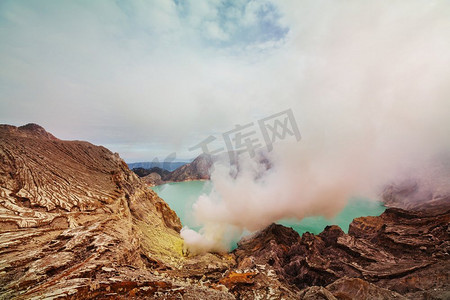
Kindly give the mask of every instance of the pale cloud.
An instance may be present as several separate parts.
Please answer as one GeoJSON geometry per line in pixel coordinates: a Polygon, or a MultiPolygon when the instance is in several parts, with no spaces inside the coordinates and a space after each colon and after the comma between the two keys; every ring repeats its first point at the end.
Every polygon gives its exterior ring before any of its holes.
{"type": "Polygon", "coordinates": [[[257,43],[254,49],[251,42],[245,45],[252,55],[243,54],[214,60],[223,80],[215,84],[215,91],[222,90],[223,101],[234,108],[220,107],[241,117],[240,122],[252,121],[249,115],[256,110],[261,116],[280,111],[282,106],[293,108],[303,137],[300,143],[278,148],[272,153],[275,167],[259,181],[255,181],[252,168],[247,168],[236,178],[228,177],[229,169],[216,168],[213,177],[214,191],[209,196],[202,196],[193,208],[198,221],[204,224],[203,235],[192,238],[190,231],[184,231],[185,241],[196,251],[221,247],[226,238],[228,230],[256,230],[285,217],[301,218],[311,215],[331,216],[343,208],[349,197],[357,195],[377,199],[383,186],[394,181],[418,177],[432,186],[441,180],[448,181],[448,162],[450,150],[450,100],[450,71],[450,5],[444,1],[378,1],[374,2],[358,1],[337,2],[333,1],[281,1],[276,3],[283,17],[279,22],[290,29],[282,39],[266,41],[269,49],[260,56],[256,55],[265,43],[257,43]],[[426,169],[431,163],[440,166],[446,176],[426,169]]]}
{"type": "Polygon", "coordinates": [[[448,111],[449,49],[449,5],[444,1],[349,1],[342,3],[330,1],[144,1],[44,2],[2,1],[0,5],[0,122],[19,125],[29,122],[40,123],[57,136],[67,139],[83,139],[106,145],[114,151],[120,151],[127,160],[152,160],[154,155],[164,156],[169,148],[183,156],[193,155],[185,150],[204,139],[212,132],[219,134],[232,128],[234,124],[254,121],[254,116],[263,117],[291,107],[295,111],[304,138],[323,139],[329,146],[340,140],[354,140],[361,135],[373,134],[375,139],[391,124],[383,119],[400,121],[389,133],[392,137],[413,131],[426,140],[436,139],[447,134],[444,120],[448,111]]]}
{"type": "MultiPolygon", "coordinates": [[[[172,1],[98,1],[86,3],[74,2],[45,2],[38,4],[31,2],[3,1],[0,9],[1,63],[0,80],[2,102],[0,116],[3,122],[19,125],[28,122],[38,122],[61,138],[70,139],[84,139],[114,147],[122,143],[148,144],[156,140],[162,144],[171,144],[176,151],[204,137],[202,132],[223,128],[234,122],[229,110],[231,101],[237,105],[243,98],[234,94],[243,89],[251,68],[238,56],[248,44],[255,44],[254,40],[246,41],[246,37],[236,35],[240,13],[246,2],[235,7],[221,1],[190,1],[182,5],[172,1]],[[197,139],[185,142],[184,137],[197,131],[197,139]],[[226,14],[228,5],[233,13],[226,14]]],[[[269,42],[283,37],[272,36],[268,38],[261,38],[261,46],[269,42]]],[[[130,160],[145,159],[142,155],[133,158],[131,145],[126,158],[130,160]]],[[[148,159],[162,151],[150,148],[147,153],[148,159]]],[[[247,114],[243,113],[239,116],[245,120],[247,114]]]]}

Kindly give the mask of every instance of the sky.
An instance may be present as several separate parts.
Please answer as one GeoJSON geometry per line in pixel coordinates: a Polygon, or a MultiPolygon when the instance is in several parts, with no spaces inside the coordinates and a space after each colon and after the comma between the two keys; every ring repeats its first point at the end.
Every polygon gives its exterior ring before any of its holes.
{"type": "Polygon", "coordinates": [[[245,125],[291,108],[302,137],[301,146],[328,150],[337,145],[358,145],[363,141],[404,140],[401,145],[385,147],[383,151],[416,146],[412,141],[418,140],[423,144],[440,145],[432,149],[444,151],[449,125],[447,120],[450,112],[450,2],[409,0],[387,1],[327,1],[323,0],[305,1],[200,0],[180,1],[159,0],[147,1],[17,1],[1,0],[0,5],[0,122],[19,126],[31,122],[39,124],[61,139],[84,140],[107,147],[129,162],[161,160],[174,151],[179,159],[196,157],[201,151],[188,149],[211,136],[217,137],[213,147],[223,146],[222,134],[231,130],[238,124],[245,125]]]}

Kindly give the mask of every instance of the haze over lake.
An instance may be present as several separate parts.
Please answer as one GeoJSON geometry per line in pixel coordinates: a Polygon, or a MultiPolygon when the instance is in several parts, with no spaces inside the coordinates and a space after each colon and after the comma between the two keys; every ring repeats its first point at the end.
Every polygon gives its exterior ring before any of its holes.
{"type": "MultiPolygon", "coordinates": [[[[380,202],[362,198],[350,198],[344,209],[333,218],[329,219],[322,216],[307,217],[301,220],[281,220],[277,223],[291,227],[300,234],[307,232],[318,234],[328,225],[337,225],[343,229],[347,234],[349,225],[354,218],[365,216],[377,216],[384,212],[385,206],[380,202]]],[[[213,188],[211,181],[188,181],[186,182],[177,182],[169,183],[153,187],[152,188],[161,198],[165,200],[181,219],[182,225],[194,230],[199,231],[201,227],[196,221],[191,208],[202,194],[209,194],[213,188]]],[[[235,248],[238,240],[237,238],[230,247],[235,248]]]]}

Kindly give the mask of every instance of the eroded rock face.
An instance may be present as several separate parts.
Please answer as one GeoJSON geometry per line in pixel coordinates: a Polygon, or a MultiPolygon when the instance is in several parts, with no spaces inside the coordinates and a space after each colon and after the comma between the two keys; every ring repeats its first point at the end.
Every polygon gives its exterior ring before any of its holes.
{"type": "Polygon", "coordinates": [[[115,298],[172,296],[202,294],[218,299],[226,298],[229,294],[196,284],[188,284],[174,276],[170,277],[158,272],[176,270],[185,263],[182,251],[183,245],[179,233],[181,226],[179,219],[163,200],[145,186],[117,155],[102,147],[79,141],[60,141],[36,124],[19,127],[4,125],[0,127],[0,298],[60,297],[77,299],[103,296],[115,298]]]}
{"type": "Polygon", "coordinates": [[[331,292],[333,296],[337,299],[351,299],[355,300],[376,299],[384,300],[397,299],[401,300],[408,299],[403,296],[397,293],[384,288],[381,288],[376,285],[363,280],[359,278],[351,278],[346,277],[339,279],[326,287],[327,290],[331,292]]]}
{"type": "MultiPolygon", "coordinates": [[[[399,209],[389,209],[379,217],[364,217],[355,219],[350,226],[349,234],[345,234],[338,226],[329,226],[319,235],[305,233],[301,237],[289,228],[273,224],[253,237],[242,241],[234,252],[238,266],[267,265],[277,273],[279,279],[286,284],[295,285],[299,290],[314,286],[326,287],[337,299],[347,299],[341,295],[344,290],[351,295],[348,299],[367,299],[374,297],[378,299],[390,299],[388,294],[376,288],[383,288],[393,295],[401,294],[416,299],[427,299],[430,295],[444,300],[450,289],[450,280],[448,271],[450,267],[450,201],[445,205],[441,206],[441,212],[437,214],[433,211],[407,211],[399,209]],[[351,276],[353,281],[348,280],[345,284],[339,279],[351,276]],[[353,285],[355,291],[362,290],[366,292],[353,293],[348,292],[353,285]],[[386,296],[372,296],[379,293],[386,296]]],[[[311,297],[313,290],[304,291],[305,296],[311,297]]],[[[322,289],[317,289],[317,293],[328,294],[322,289]]]]}
{"type": "Polygon", "coordinates": [[[319,286],[314,286],[303,289],[299,295],[300,299],[309,300],[336,300],[340,299],[345,300],[347,299],[358,300],[374,299],[385,300],[395,299],[402,300],[408,299],[397,293],[377,286],[361,279],[344,277],[325,287],[319,286]]]}

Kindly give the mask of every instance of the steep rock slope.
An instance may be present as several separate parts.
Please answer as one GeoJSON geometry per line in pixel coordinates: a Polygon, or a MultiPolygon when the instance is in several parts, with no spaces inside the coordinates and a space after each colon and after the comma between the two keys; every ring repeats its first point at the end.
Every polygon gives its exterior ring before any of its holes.
{"type": "MultiPolygon", "coordinates": [[[[118,297],[157,297],[158,293],[177,295],[176,289],[184,284],[162,276],[157,270],[176,270],[184,263],[182,251],[183,243],[178,233],[181,227],[180,220],[164,201],[145,186],[117,155],[102,147],[79,141],[60,141],[38,125],[31,124],[21,127],[0,125],[0,298],[77,298],[90,298],[99,296],[118,297]]],[[[221,292],[194,286],[184,289],[184,293],[214,295],[221,292]]]]}

